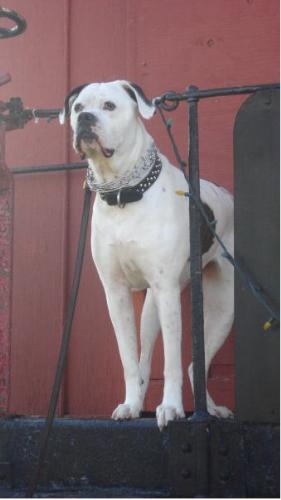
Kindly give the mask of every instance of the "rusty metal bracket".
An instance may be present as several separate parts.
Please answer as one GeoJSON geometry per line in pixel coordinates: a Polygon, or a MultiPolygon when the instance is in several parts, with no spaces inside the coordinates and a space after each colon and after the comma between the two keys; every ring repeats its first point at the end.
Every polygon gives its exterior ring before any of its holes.
{"type": "Polygon", "coordinates": [[[40,118],[44,118],[50,121],[55,118],[58,118],[61,109],[35,109],[25,108],[22,101],[20,97],[13,97],[7,102],[0,102],[0,123],[4,123],[7,131],[22,128],[30,121],[34,120],[36,121],[40,119],[40,118]]]}
{"type": "MultiPolygon", "coordinates": [[[[4,126],[6,132],[7,131],[19,128],[23,128],[27,122],[33,118],[32,110],[28,109],[24,109],[22,101],[19,97],[13,97],[7,102],[0,101],[0,125],[4,126]]],[[[11,81],[11,76],[7,73],[3,73],[5,74],[0,74],[0,86],[3,86],[11,81]]],[[[1,15],[1,9],[0,12],[1,15]]]]}
{"type": "Polygon", "coordinates": [[[11,313],[12,269],[12,251],[13,229],[14,186],[13,176],[7,167],[5,160],[5,130],[4,126],[0,124],[0,242],[1,246],[0,257],[0,300],[1,304],[0,315],[0,350],[1,372],[0,397],[0,413],[6,413],[8,406],[8,399],[10,372],[10,337],[11,313]]]}
{"type": "Polygon", "coordinates": [[[19,97],[12,97],[8,102],[4,103],[5,102],[0,102],[0,123],[4,123],[7,131],[15,129],[24,128],[27,122],[33,119],[33,115],[32,110],[28,109],[24,109],[22,101],[19,97]]]}

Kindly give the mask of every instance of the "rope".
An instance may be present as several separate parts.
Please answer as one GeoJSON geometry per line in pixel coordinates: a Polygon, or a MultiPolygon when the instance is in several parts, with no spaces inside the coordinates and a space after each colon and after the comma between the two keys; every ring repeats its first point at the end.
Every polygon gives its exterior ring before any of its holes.
{"type": "Polygon", "coordinates": [[[188,176],[187,175],[185,170],[186,162],[182,159],[174,137],[172,133],[172,121],[166,119],[161,108],[161,102],[155,102],[155,103],[167,132],[169,139],[170,139],[175,156],[180,168],[183,173],[188,185],[189,191],[187,192],[178,191],[177,194],[191,198],[200,212],[212,234],[223,250],[222,256],[228,260],[233,266],[245,284],[260,304],[266,309],[270,316],[270,318],[264,323],[263,328],[265,331],[270,329],[270,328],[279,324],[280,320],[279,315],[270,304],[268,299],[261,286],[250,277],[248,272],[244,270],[241,263],[233,257],[215,230],[214,225],[215,221],[210,221],[203,204],[200,198],[197,198],[192,191],[188,176]]]}

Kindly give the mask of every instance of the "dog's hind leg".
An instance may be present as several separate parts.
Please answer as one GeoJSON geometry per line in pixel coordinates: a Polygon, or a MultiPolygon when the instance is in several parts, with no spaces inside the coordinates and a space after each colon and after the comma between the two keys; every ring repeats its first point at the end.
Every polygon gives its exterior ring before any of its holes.
{"type": "Polygon", "coordinates": [[[151,289],[148,289],[143,307],[141,318],[140,338],[141,340],[141,351],[139,364],[142,381],[142,388],[141,386],[143,401],[144,399],[149,382],[153,350],[157,336],[160,331],[160,322],[156,303],[151,289]]]}
{"type": "MultiPolygon", "coordinates": [[[[205,347],[205,360],[206,380],[212,359],[223,344],[229,333],[233,322],[234,310],[234,291],[233,278],[234,274],[232,266],[224,257],[220,256],[217,260],[211,263],[204,269],[203,276],[204,315],[205,347]]],[[[207,407],[210,414],[215,416],[227,418],[232,415],[231,411],[227,408],[223,406],[217,406],[207,391],[207,407]]],[[[191,364],[188,371],[191,384],[193,388],[193,369],[191,364]]]]}

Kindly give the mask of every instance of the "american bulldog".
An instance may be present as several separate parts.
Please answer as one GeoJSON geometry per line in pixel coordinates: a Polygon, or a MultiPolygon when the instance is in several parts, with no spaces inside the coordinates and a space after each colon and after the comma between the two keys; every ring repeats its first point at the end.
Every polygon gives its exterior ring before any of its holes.
{"type": "MultiPolygon", "coordinates": [[[[163,399],[156,411],[158,427],[162,429],[172,420],[185,416],[182,399],[183,374],[181,352],[182,325],[180,295],[190,278],[189,263],[189,223],[188,198],[178,196],[177,191],[187,191],[188,187],[182,172],[170,164],[167,158],[161,154],[141,119],[150,120],[155,112],[155,107],[139,86],[128,81],[119,80],[111,82],[86,84],[72,90],[66,99],[64,109],[61,114],[61,123],[69,114],[73,133],[73,142],[75,150],[88,161],[87,182],[90,189],[97,192],[93,210],[91,238],[92,255],[105,292],[110,317],[114,328],[123,367],[126,393],[125,398],[112,413],[115,420],[138,418],[142,410],[150,376],[152,353],[158,333],[162,331],[164,350],[164,382],[163,399]],[[141,318],[141,352],[138,356],[135,321],[132,294],[132,290],[147,290],[141,318]]],[[[205,362],[207,375],[211,361],[225,340],[232,326],[234,305],[233,292],[233,270],[231,265],[222,255],[221,249],[203,221],[201,233],[202,249],[205,337],[205,362]]],[[[233,198],[225,189],[205,180],[201,180],[201,198],[209,217],[228,249],[233,251],[233,198]]],[[[227,418],[232,413],[226,407],[217,406],[207,392],[207,405],[209,414],[227,418]]],[[[190,381],[193,387],[193,372],[191,364],[188,370],[190,381]]]]}

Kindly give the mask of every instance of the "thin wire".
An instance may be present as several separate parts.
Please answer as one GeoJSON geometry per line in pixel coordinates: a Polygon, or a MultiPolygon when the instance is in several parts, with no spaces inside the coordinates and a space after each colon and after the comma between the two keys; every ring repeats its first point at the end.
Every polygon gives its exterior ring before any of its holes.
{"type": "Polygon", "coordinates": [[[214,221],[210,221],[202,203],[201,199],[196,197],[192,191],[188,176],[185,171],[186,163],[181,157],[178,148],[171,130],[171,122],[167,121],[161,108],[161,104],[156,104],[160,115],[168,134],[179,166],[183,173],[188,185],[189,192],[183,194],[193,200],[197,207],[200,211],[212,234],[223,250],[222,256],[228,260],[233,266],[255,297],[264,307],[270,313],[270,318],[269,322],[272,323],[272,319],[279,324],[280,319],[279,316],[268,303],[268,300],[264,296],[261,286],[253,282],[253,280],[249,278],[247,273],[242,269],[241,265],[231,254],[217,233],[214,228],[214,221]]]}

